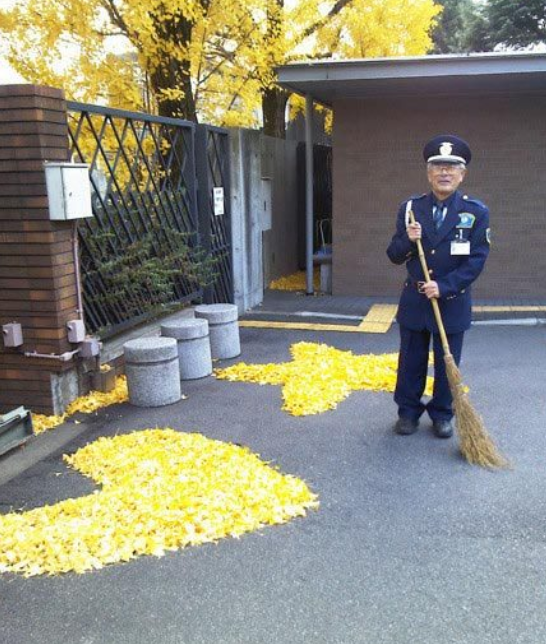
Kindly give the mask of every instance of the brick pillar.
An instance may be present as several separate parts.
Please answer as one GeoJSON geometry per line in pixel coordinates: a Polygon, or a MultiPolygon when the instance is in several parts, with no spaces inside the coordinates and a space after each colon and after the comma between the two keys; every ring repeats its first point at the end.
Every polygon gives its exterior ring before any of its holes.
{"type": "Polygon", "coordinates": [[[55,359],[41,359],[24,356],[25,351],[59,355],[77,348],[68,342],[66,322],[77,317],[76,277],[72,246],[72,222],[50,222],[44,168],[44,161],[67,161],[69,155],[66,105],[62,90],[32,85],[0,85],[0,325],[17,321],[22,324],[24,345],[18,348],[6,348],[0,337],[0,414],[21,404],[39,413],[60,413],[78,393],[76,361],[72,359],[65,363],[55,359]]]}

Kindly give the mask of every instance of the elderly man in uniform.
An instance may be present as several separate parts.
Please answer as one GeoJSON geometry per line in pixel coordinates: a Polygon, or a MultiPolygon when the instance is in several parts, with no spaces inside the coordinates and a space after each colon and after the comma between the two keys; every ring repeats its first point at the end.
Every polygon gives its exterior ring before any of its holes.
{"type": "Polygon", "coordinates": [[[401,338],[398,375],[394,398],[398,406],[398,420],[395,425],[395,432],[404,435],[413,434],[418,428],[420,418],[426,409],[431,420],[434,434],[440,438],[449,438],[453,433],[452,399],[447,378],[440,337],[429,298],[437,298],[452,354],[457,364],[460,360],[464,333],[471,325],[471,285],[481,273],[489,252],[489,215],[487,207],[479,201],[462,195],[458,190],[465,177],[471,154],[468,144],[457,135],[440,135],[428,142],[423,151],[431,191],[404,202],[398,213],[396,231],[387,250],[388,257],[395,264],[406,264],[407,274],[399,304],[397,316],[401,338]],[[431,335],[434,355],[434,395],[426,405],[422,400],[425,386],[431,335]],[[424,276],[419,260],[416,239],[421,239],[430,275],[424,276]],[[416,224],[409,223],[409,209],[415,214],[416,224]]]}

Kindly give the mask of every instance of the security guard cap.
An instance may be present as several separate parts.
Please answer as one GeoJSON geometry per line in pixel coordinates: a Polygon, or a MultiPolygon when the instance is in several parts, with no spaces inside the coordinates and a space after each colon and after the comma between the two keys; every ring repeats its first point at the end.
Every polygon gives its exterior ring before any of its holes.
{"type": "Polygon", "coordinates": [[[451,163],[456,164],[460,163],[467,165],[471,159],[471,152],[467,143],[459,137],[454,135],[440,135],[435,137],[426,144],[423,150],[423,154],[424,158],[427,163],[451,163]]]}

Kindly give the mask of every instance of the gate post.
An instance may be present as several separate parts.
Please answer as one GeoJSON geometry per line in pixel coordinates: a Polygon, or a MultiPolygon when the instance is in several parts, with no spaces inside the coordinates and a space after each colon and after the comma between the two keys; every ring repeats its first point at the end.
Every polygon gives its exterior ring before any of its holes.
{"type": "MultiPolygon", "coordinates": [[[[195,129],[195,165],[197,181],[197,200],[198,222],[200,244],[208,255],[212,253],[212,241],[210,193],[210,185],[208,169],[207,146],[207,130],[205,125],[197,125],[195,129]]],[[[203,302],[208,304],[213,302],[213,287],[209,286],[203,289],[203,302]]]]}
{"type": "Polygon", "coordinates": [[[261,160],[262,136],[259,131],[243,129],[232,129],[230,138],[232,230],[233,248],[234,301],[241,313],[263,302],[263,255],[262,222],[263,201],[262,192],[262,165],[261,160]]]}
{"type": "Polygon", "coordinates": [[[59,414],[78,394],[78,379],[75,357],[71,353],[76,347],[68,342],[66,322],[79,317],[78,311],[72,222],[50,221],[44,166],[44,161],[68,161],[69,147],[66,106],[63,92],[58,89],[32,85],[0,85],[0,326],[15,322],[22,325],[23,345],[8,349],[0,336],[0,413],[22,404],[36,412],[59,414]],[[50,358],[37,358],[24,355],[33,352],[55,356],[50,358]]]}

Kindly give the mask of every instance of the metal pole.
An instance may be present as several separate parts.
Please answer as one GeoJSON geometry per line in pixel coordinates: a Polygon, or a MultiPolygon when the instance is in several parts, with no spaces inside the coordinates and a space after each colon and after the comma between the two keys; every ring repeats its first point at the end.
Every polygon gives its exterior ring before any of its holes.
{"type": "Polygon", "coordinates": [[[306,143],[305,154],[306,162],[305,166],[306,172],[306,295],[313,295],[313,239],[314,235],[313,198],[313,152],[312,129],[313,107],[313,101],[311,96],[307,94],[305,98],[305,139],[306,143]]]}

